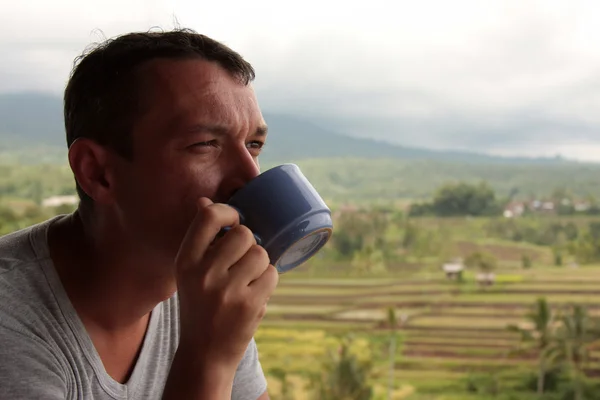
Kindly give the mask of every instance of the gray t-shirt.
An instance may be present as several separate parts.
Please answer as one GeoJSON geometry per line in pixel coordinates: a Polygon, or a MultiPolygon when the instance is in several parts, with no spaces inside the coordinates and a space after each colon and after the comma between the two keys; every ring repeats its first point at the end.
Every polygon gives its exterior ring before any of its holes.
{"type": "MultiPolygon", "coordinates": [[[[94,346],[66,293],[53,266],[47,244],[47,228],[53,219],[0,238],[0,399],[56,400],[73,399],[99,400],[126,399],[160,399],[178,343],[179,335],[179,318],[178,303],[176,295],[156,306],[152,312],[141,352],[128,382],[122,385],[108,375],[94,346]]],[[[255,400],[267,390],[266,381],[258,357],[256,345],[252,339],[237,370],[233,385],[232,400],[255,400]]]]}

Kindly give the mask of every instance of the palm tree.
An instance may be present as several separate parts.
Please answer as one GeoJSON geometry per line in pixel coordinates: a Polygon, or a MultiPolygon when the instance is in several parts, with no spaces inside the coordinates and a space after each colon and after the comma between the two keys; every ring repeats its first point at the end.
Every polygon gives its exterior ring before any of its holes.
{"type": "Polygon", "coordinates": [[[545,378],[548,370],[551,365],[548,361],[548,352],[550,351],[555,329],[555,323],[556,319],[549,304],[547,302],[545,298],[539,298],[530,312],[526,313],[526,318],[533,326],[532,330],[523,328],[516,325],[510,325],[506,328],[510,331],[521,334],[521,345],[515,352],[524,352],[536,349],[538,357],[537,378],[537,391],[538,395],[543,396],[545,384],[545,378]]]}
{"type": "Polygon", "coordinates": [[[390,335],[389,356],[390,358],[389,373],[388,394],[388,400],[391,400],[392,398],[394,387],[395,356],[396,348],[396,333],[397,321],[395,309],[394,307],[389,307],[387,314],[387,322],[391,332],[390,335]]]}
{"type": "Polygon", "coordinates": [[[331,352],[329,359],[324,364],[320,372],[311,377],[311,385],[316,391],[317,399],[322,400],[370,400],[372,397],[372,388],[368,382],[369,375],[371,371],[371,364],[368,362],[362,362],[357,359],[356,356],[350,353],[350,338],[343,338],[336,354],[331,352]]]}
{"type": "Polygon", "coordinates": [[[584,366],[588,362],[590,353],[588,347],[597,337],[597,327],[594,320],[590,318],[585,307],[580,305],[575,305],[570,307],[566,313],[560,317],[561,324],[554,341],[553,345],[549,354],[553,360],[565,362],[569,370],[574,387],[575,400],[583,400],[583,390],[584,366]]]}

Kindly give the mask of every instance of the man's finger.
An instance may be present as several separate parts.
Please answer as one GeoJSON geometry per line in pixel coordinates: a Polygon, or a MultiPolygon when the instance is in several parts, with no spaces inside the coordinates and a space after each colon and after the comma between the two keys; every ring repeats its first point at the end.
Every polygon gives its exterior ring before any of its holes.
{"type": "Polygon", "coordinates": [[[178,254],[176,260],[176,265],[180,268],[185,269],[198,263],[203,257],[208,247],[220,230],[226,227],[231,227],[239,225],[239,215],[237,211],[228,205],[215,203],[203,198],[198,201],[199,209],[196,216],[190,225],[183,240],[178,254]]]}
{"type": "MultiPolygon", "coordinates": [[[[242,225],[237,225],[228,231],[212,245],[206,253],[204,260],[207,261],[207,265],[218,265],[223,266],[223,272],[226,273],[230,267],[248,258],[248,255],[253,246],[256,246],[256,240],[250,229],[242,225]]],[[[251,270],[246,270],[246,276],[251,270]]]]}
{"type": "Polygon", "coordinates": [[[268,268],[262,273],[262,275],[248,285],[249,289],[259,296],[259,302],[266,303],[277,286],[279,279],[279,274],[277,270],[273,265],[269,264],[268,268]]]}
{"type": "MultiPolygon", "coordinates": [[[[247,287],[252,282],[259,278],[267,268],[269,264],[269,257],[265,249],[254,242],[248,247],[243,255],[229,270],[229,274],[236,287],[243,288],[247,287]]],[[[254,240],[254,237],[250,231],[251,236],[254,240]]]]}

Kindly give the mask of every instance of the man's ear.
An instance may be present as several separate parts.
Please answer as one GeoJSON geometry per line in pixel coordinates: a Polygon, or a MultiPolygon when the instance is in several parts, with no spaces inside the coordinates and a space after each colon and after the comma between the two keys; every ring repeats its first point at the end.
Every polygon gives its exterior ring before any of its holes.
{"type": "Polygon", "coordinates": [[[90,139],[84,138],[78,138],[69,146],[68,156],[70,167],[74,174],[76,180],[85,193],[97,203],[104,204],[108,204],[114,202],[114,184],[112,172],[109,164],[110,160],[109,150],[103,146],[90,139]]]}

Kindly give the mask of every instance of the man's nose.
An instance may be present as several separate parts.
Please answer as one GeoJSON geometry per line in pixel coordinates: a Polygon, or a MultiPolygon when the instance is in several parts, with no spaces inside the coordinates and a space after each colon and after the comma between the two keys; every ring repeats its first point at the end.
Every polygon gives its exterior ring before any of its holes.
{"type": "Polygon", "coordinates": [[[260,173],[260,169],[257,161],[246,148],[245,151],[241,151],[239,157],[237,157],[237,172],[242,180],[246,183],[258,176],[260,173]]]}
{"type": "Polygon", "coordinates": [[[246,148],[242,151],[236,152],[235,156],[229,160],[230,164],[229,172],[230,176],[229,183],[230,181],[230,186],[229,190],[232,195],[234,193],[260,174],[259,166],[257,160],[250,154],[246,148]]]}

